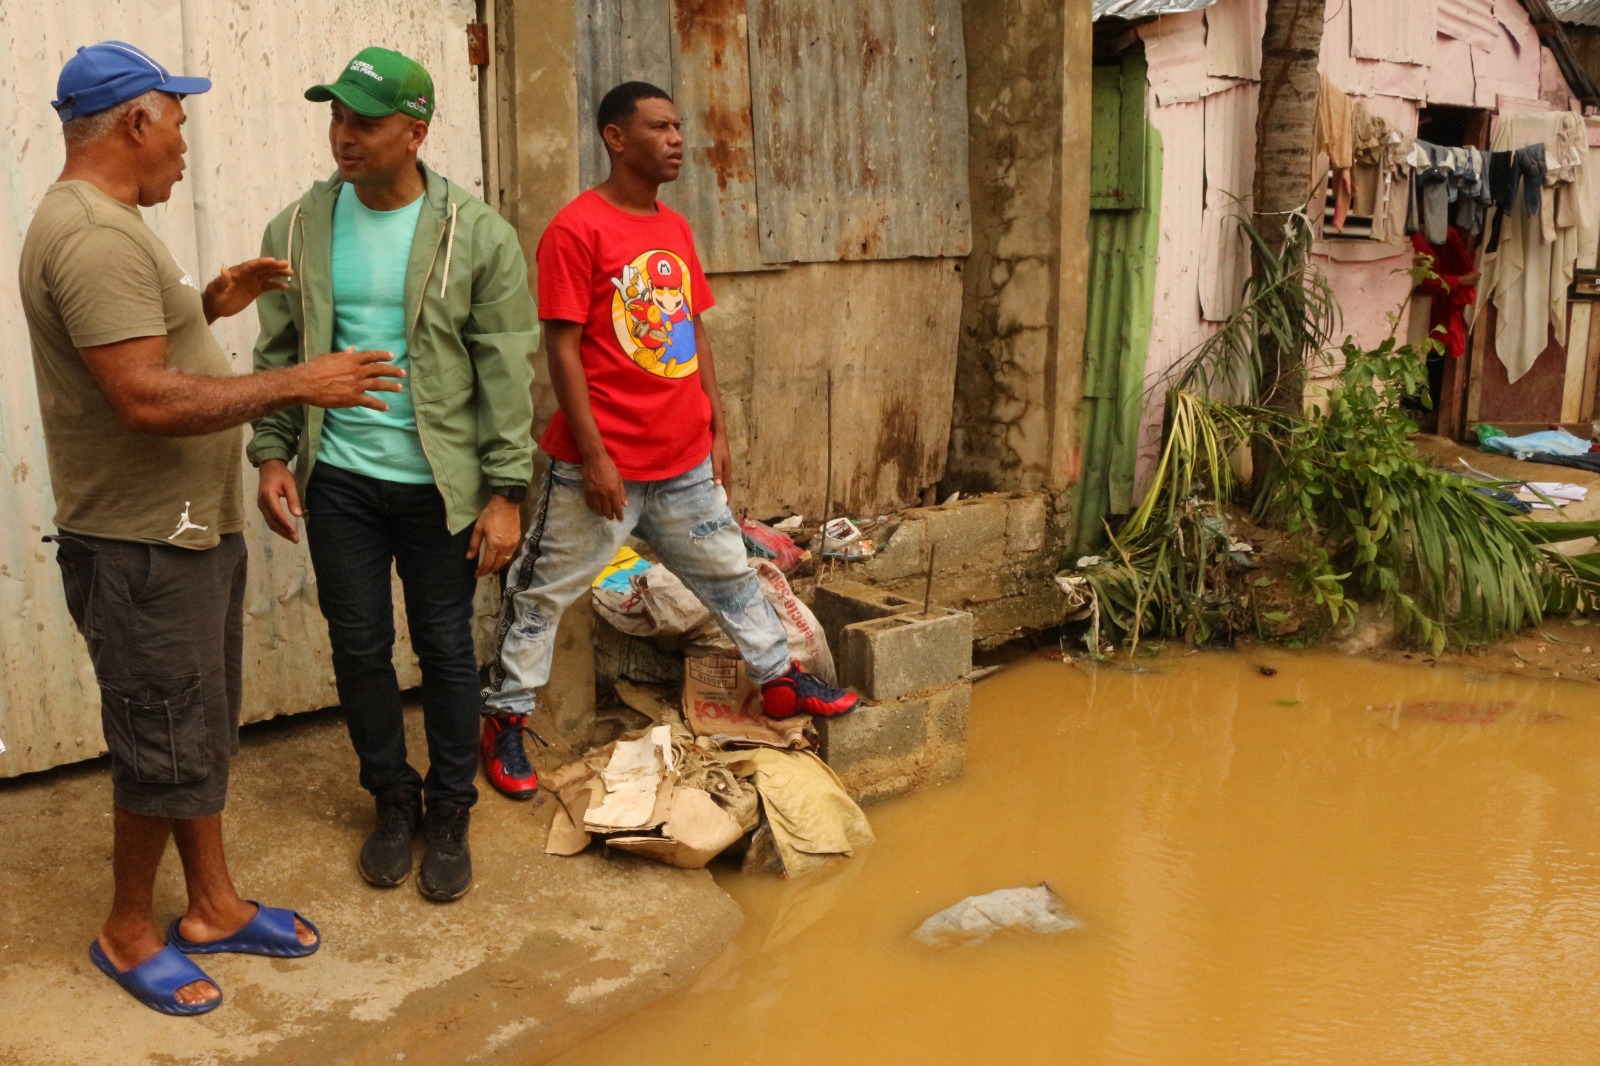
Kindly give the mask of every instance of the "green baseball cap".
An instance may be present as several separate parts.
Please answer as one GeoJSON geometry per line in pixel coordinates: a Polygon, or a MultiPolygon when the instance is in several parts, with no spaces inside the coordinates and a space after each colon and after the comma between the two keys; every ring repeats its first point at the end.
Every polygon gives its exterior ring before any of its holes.
{"type": "Polygon", "coordinates": [[[369,47],[358,53],[333,83],[310,87],[303,95],[308,101],[325,102],[336,99],[358,114],[374,118],[400,112],[430,123],[435,107],[433,80],[421,65],[399,53],[379,47],[369,47]]]}

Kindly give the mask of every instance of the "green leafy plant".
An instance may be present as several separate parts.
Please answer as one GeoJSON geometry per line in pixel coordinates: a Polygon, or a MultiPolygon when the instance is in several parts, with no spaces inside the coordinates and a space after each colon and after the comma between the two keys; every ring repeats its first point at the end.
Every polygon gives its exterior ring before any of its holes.
{"type": "Polygon", "coordinates": [[[1252,246],[1256,268],[1244,285],[1240,306],[1221,323],[1216,332],[1176,365],[1166,381],[1171,389],[1227,398],[1247,407],[1265,406],[1271,398],[1263,395],[1264,350],[1268,343],[1307,366],[1314,364],[1334,339],[1342,321],[1339,304],[1324,274],[1309,262],[1313,235],[1304,215],[1289,216],[1287,238],[1281,253],[1274,253],[1247,217],[1237,215],[1240,229],[1252,246]]]}
{"type": "Polygon", "coordinates": [[[1099,604],[1099,613],[1115,631],[1128,635],[1135,650],[1142,635],[1151,632],[1204,644],[1221,635],[1230,635],[1243,624],[1243,603],[1233,594],[1230,572],[1233,568],[1231,530],[1219,502],[1233,497],[1236,482],[1229,455],[1248,441],[1251,431],[1248,411],[1187,392],[1173,392],[1169,398],[1166,438],[1150,491],[1119,533],[1110,537],[1109,559],[1084,574],[1099,604]]]}
{"type": "MultiPolygon", "coordinates": [[[[1119,531],[1110,531],[1107,555],[1080,575],[1093,593],[1096,648],[1101,621],[1136,644],[1151,632],[1201,643],[1239,632],[1252,620],[1284,620],[1282,611],[1256,612],[1254,594],[1272,582],[1250,581],[1234,551],[1227,509],[1239,489],[1230,457],[1249,449],[1272,458],[1255,501],[1255,518],[1289,533],[1297,556],[1296,588],[1326,610],[1333,624],[1353,618],[1360,599],[1377,599],[1416,640],[1438,651],[1446,644],[1494,640],[1540,621],[1546,612],[1592,608],[1600,596],[1600,554],[1568,558],[1548,550],[1545,544],[1587,535],[1580,523],[1532,523],[1480,490],[1485,486],[1429,466],[1409,438],[1417,429],[1401,402],[1425,394],[1427,357],[1440,348],[1436,340],[1401,346],[1392,332],[1378,347],[1367,351],[1348,338],[1331,360],[1327,340],[1340,321],[1338,306],[1325,278],[1309,264],[1309,229],[1295,231],[1280,257],[1272,255],[1248,221],[1241,222],[1263,266],[1246,286],[1244,305],[1169,375],[1164,442],[1149,491],[1119,531]],[[1261,386],[1263,345],[1297,353],[1303,368],[1318,364],[1338,371],[1320,402],[1297,414],[1267,407],[1261,386]]],[[[1408,267],[1414,283],[1429,275],[1432,265],[1424,260],[1408,267]]]]}
{"type": "Polygon", "coordinates": [[[1402,626],[1437,653],[1447,644],[1489,641],[1540,621],[1549,606],[1577,604],[1585,593],[1583,576],[1563,558],[1541,548],[1530,522],[1483,492],[1481,484],[1429,466],[1408,438],[1417,429],[1400,402],[1426,388],[1426,347],[1397,346],[1392,335],[1376,349],[1364,350],[1348,340],[1342,350],[1344,365],[1323,403],[1285,426],[1271,441],[1282,450],[1271,487],[1258,501],[1258,512],[1276,517],[1298,542],[1301,586],[1336,620],[1353,614],[1357,596],[1375,596],[1402,626]]]}

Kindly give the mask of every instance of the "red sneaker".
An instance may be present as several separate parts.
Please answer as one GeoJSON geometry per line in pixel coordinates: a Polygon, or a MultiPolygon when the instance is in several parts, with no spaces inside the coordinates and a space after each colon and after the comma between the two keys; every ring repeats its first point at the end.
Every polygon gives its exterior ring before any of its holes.
{"type": "Polygon", "coordinates": [[[828,717],[845,714],[856,709],[860,699],[850,692],[828,686],[812,675],[801,670],[798,663],[792,663],[790,669],[783,675],[761,686],[763,712],[768,718],[783,719],[802,713],[828,717]]]}
{"type": "Polygon", "coordinates": [[[539,739],[525,724],[526,714],[484,714],[480,750],[487,778],[493,787],[507,797],[517,800],[529,800],[538,790],[538,779],[525,751],[523,737],[524,732],[539,739]]]}

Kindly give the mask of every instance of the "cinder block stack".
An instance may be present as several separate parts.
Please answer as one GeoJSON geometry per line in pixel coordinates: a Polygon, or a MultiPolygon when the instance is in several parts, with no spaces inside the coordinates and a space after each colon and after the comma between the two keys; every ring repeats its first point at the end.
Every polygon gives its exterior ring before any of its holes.
{"type": "Polygon", "coordinates": [[[818,720],[824,757],[859,803],[906,794],[954,779],[963,772],[967,716],[970,703],[973,625],[971,614],[938,606],[923,614],[921,606],[872,587],[847,582],[818,587],[817,612],[832,639],[841,683],[861,695],[864,703],[855,713],[833,720],[818,720]]]}

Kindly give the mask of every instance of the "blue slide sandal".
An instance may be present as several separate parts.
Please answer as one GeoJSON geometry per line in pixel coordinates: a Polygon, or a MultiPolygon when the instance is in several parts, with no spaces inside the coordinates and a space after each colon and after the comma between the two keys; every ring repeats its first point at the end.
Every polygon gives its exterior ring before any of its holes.
{"type": "Polygon", "coordinates": [[[218,940],[200,943],[189,941],[179,933],[180,919],[174,919],[167,931],[169,944],[186,954],[242,953],[284,958],[305,957],[317,951],[321,945],[320,933],[312,923],[292,910],[269,907],[256,903],[258,909],[256,915],[231,935],[218,940]],[[295,930],[295,921],[298,917],[318,939],[310,945],[301,944],[295,930]]]}
{"type": "Polygon", "coordinates": [[[195,964],[170,944],[146,961],[125,971],[117,971],[97,941],[91,942],[89,953],[91,960],[100,970],[141,1003],[161,1013],[179,1016],[192,1016],[207,1013],[221,1005],[220,986],[195,964]],[[219,989],[216,1000],[192,1005],[178,1002],[175,997],[178,990],[195,981],[204,981],[219,989]]]}

